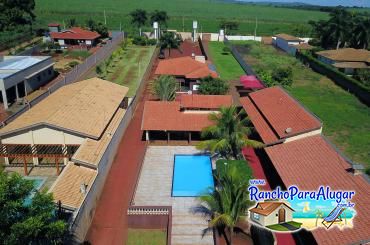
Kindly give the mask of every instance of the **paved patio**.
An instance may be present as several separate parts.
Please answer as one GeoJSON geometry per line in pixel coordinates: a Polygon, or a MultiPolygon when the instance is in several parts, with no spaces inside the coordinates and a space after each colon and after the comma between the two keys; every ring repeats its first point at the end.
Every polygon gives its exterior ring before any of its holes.
{"type": "Polygon", "coordinates": [[[148,206],[172,205],[172,244],[213,244],[213,235],[210,233],[203,237],[201,236],[203,229],[207,228],[207,220],[200,215],[196,215],[191,212],[191,208],[199,204],[198,200],[193,197],[171,197],[173,169],[174,154],[194,154],[199,152],[194,146],[149,146],[147,149],[139,180],[134,199],[134,205],[143,206],[150,205],[148,206]]]}

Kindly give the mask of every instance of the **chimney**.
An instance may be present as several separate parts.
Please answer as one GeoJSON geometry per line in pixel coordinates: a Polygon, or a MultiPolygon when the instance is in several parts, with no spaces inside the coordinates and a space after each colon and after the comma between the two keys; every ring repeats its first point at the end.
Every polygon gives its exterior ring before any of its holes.
{"type": "Polygon", "coordinates": [[[87,186],[84,181],[80,186],[80,192],[85,195],[87,192],[87,186]]]}
{"type": "Polygon", "coordinates": [[[364,169],[365,169],[363,165],[359,164],[353,164],[351,170],[352,168],[352,171],[354,175],[358,175],[362,173],[364,169]]]}

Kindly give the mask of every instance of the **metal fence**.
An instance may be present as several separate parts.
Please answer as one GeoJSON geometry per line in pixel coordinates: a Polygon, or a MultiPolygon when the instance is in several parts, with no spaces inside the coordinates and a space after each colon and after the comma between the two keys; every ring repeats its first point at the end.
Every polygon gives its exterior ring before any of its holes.
{"type": "Polygon", "coordinates": [[[224,40],[224,44],[231,49],[231,52],[234,57],[240,65],[244,71],[247,75],[252,75],[256,77],[265,87],[267,87],[265,83],[258,75],[253,69],[250,65],[249,66],[243,58],[243,57],[239,52],[225,36],[224,40]]]}
{"type": "Polygon", "coordinates": [[[93,54],[87,58],[84,62],[80,64],[75,66],[71,71],[57,79],[44,93],[39,96],[28,102],[18,111],[3,121],[1,123],[0,128],[3,127],[14,120],[23,113],[32,107],[52,93],[56,91],[63,86],[69,84],[76,82],[83,75],[105,59],[109,57],[111,54],[124,39],[124,32],[112,32],[112,40],[109,40],[104,46],[99,49],[93,54]]]}

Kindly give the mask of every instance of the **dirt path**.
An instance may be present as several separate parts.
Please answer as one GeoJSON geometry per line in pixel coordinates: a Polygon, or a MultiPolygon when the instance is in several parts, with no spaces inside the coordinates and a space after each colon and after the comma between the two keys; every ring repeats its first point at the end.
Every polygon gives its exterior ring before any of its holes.
{"type": "Polygon", "coordinates": [[[146,148],[146,142],[141,140],[142,133],[141,128],[141,124],[144,101],[148,98],[147,87],[141,97],[133,117],[119,145],[118,151],[109,173],[91,225],[87,237],[88,241],[95,245],[117,244],[121,245],[124,244],[127,238],[127,211],[132,194],[134,190],[140,167],[146,148]]]}

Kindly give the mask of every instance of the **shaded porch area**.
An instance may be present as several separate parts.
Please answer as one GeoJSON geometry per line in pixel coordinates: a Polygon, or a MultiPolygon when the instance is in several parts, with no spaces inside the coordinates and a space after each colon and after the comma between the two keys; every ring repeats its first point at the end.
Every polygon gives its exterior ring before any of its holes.
{"type": "Polygon", "coordinates": [[[23,167],[23,173],[25,176],[29,175],[31,169],[36,166],[43,167],[55,167],[57,175],[59,175],[64,165],[66,165],[76,151],[79,147],[79,145],[63,145],[37,144],[33,145],[25,144],[0,144],[0,157],[4,158],[4,162],[6,167],[23,167]]]}
{"type": "Polygon", "coordinates": [[[147,141],[151,144],[158,145],[194,145],[198,143],[201,139],[201,132],[187,131],[166,131],[150,130],[146,130],[144,133],[144,137],[146,141],[147,141]]]}

